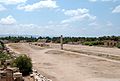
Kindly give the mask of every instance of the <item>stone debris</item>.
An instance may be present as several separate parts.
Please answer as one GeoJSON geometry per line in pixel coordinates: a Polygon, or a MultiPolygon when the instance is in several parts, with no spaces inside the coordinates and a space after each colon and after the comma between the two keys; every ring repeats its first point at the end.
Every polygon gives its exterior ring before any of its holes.
{"type": "Polygon", "coordinates": [[[33,69],[33,73],[29,75],[34,78],[35,81],[51,81],[53,80],[49,79],[41,74],[36,71],[38,70],[33,69]]]}

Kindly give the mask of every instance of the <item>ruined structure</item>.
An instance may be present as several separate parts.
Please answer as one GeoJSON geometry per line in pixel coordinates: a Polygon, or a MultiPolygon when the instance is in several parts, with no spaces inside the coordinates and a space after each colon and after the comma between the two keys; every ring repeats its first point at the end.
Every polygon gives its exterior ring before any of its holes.
{"type": "Polygon", "coordinates": [[[37,42],[44,43],[46,43],[47,39],[38,39],[37,42]]]}
{"type": "Polygon", "coordinates": [[[49,47],[49,44],[46,44],[47,39],[37,39],[39,40],[35,43],[33,43],[31,44],[39,46],[44,47],[49,47]]]}
{"type": "Polygon", "coordinates": [[[26,43],[28,41],[26,40],[20,40],[19,43],[26,43]]]}
{"type": "Polygon", "coordinates": [[[104,42],[104,46],[108,47],[112,47],[117,46],[118,42],[119,41],[109,40],[105,40],[104,42]]]}
{"type": "Polygon", "coordinates": [[[18,68],[12,67],[7,67],[7,63],[5,61],[4,63],[4,68],[3,66],[0,70],[0,81],[23,81],[22,77],[22,73],[19,72],[18,68]]]}
{"type": "Polygon", "coordinates": [[[0,74],[0,81],[14,81],[13,74],[13,70],[8,68],[4,69],[1,69],[0,74]]]}

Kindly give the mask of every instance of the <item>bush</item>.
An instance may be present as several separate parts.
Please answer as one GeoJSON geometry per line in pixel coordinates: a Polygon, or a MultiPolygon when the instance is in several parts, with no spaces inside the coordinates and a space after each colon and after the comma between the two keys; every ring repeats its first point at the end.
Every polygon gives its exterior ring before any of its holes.
{"type": "Polygon", "coordinates": [[[0,53],[2,53],[5,48],[4,43],[0,41],[0,53]]]}
{"type": "Polygon", "coordinates": [[[14,62],[14,65],[19,68],[20,71],[23,75],[24,76],[31,74],[29,73],[32,72],[32,65],[31,60],[28,56],[24,55],[20,55],[22,56],[17,57],[14,62]]]}
{"type": "Polygon", "coordinates": [[[120,43],[116,46],[119,48],[120,48],[120,43]]]}
{"type": "Polygon", "coordinates": [[[89,46],[93,46],[93,43],[89,43],[89,46]]]}
{"type": "Polygon", "coordinates": [[[83,45],[89,45],[91,43],[89,42],[84,42],[83,45]]]}
{"type": "Polygon", "coordinates": [[[11,56],[8,54],[4,53],[0,53],[0,60],[6,60],[11,59],[11,56]]]}
{"type": "Polygon", "coordinates": [[[83,45],[86,45],[93,46],[93,43],[91,42],[84,42],[83,45]]]}
{"type": "Polygon", "coordinates": [[[84,42],[83,45],[95,46],[98,45],[103,45],[105,43],[98,41],[93,41],[89,42],[84,42]]]}

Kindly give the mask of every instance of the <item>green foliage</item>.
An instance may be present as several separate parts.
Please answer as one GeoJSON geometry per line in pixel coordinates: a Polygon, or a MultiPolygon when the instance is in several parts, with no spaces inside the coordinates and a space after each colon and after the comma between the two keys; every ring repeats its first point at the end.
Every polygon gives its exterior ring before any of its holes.
{"type": "Polygon", "coordinates": [[[83,45],[90,45],[90,42],[84,42],[83,45]]]}
{"type": "Polygon", "coordinates": [[[37,38],[33,37],[24,37],[20,36],[16,37],[8,36],[10,37],[0,37],[1,40],[8,40],[10,42],[16,43],[21,41],[22,40],[26,40],[28,42],[36,42],[37,40],[37,38]]]}
{"type": "Polygon", "coordinates": [[[1,40],[0,42],[0,53],[2,53],[5,48],[4,44],[1,40]]]}
{"type": "MultiPolygon", "coordinates": [[[[78,42],[79,41],[83,43],[84,42],[98,41],[110,40],[119,41],[120,40],[120,36],[104,36],[102,37],[63,37],[63,43],[68,44],[66,43],[73,42],[78,42]]],[[[8,40],[10,42],[18,42],[22,40],[26,40],[28,42],[37,42],[38,39],[46,39],[47,41],[45,42],[51,42],[52,41],[54,43],[60,43],[60,37],[47,37],[49,36],[45,37],[41,37],[41,36],[37,38],[38,37],[24,37],[20,36],[16,37],[8,36],[10,37],[0,37],[0,40],[8,40]]],[[[95,43],[97,42],[93,43],[93,46],[95,43]]]]}
{"type": "Polygon", "coordinates": [[[11,59],[11,56],[8,54],[4,53],[0,53],[0,60],[6,60],[11,59]]]}
{"type": "Polygon", "coordinates": [[[13,64],[17,67],[18,67],[20,71],[23,75],[24,76],[29,75],[32,70],[32,65],[31,60],[28,56],[24,55],[20,55],[22,56],[17,57],[14,62],[13,64]]]}
{"type": "Polygon", "coordinates": [[[96,45],[103,45],[104,43],[100,41],[93,41],[89,42],[84,42],[83,45],[95,46],[96,45]]]}
{"type": "Polygon", "coordinates": [[[120,43],[118,43],[117,47],[120,48],[120,43]]]}
{"type": "MultiPolygon", "coordinates": [[[[80,41],[81,43],[88,42],[85,44],[89,45],[89,42],[93,42],[91,43],[93,44],[90,43],[90,45],[99,45],[103,45],[103,42],[102,41],[106,40],[110,40],[119,41],[120,40],[120,36],[104,36],[102,37],[63,37],[63,43],[68,44],[66,43],[72,42],[76,42],[80,41]]],[[[53,41],[51,42],[56,43],[60,43],[60,37],[54,37],[50,39],[53,41]]]]}
{"type": "Polygon", "coordinates": [[[60,37],[53,37],[52,40],[53,43],[60,43],[60,37]]]}
{"type": "Polygon", "coordinates": [[[8,54],[4,53],[0,53],[0,59],[1,63],[0,67],[1,67],[4,61],[7,60],[11,59],[12,57],[8,54]]]}

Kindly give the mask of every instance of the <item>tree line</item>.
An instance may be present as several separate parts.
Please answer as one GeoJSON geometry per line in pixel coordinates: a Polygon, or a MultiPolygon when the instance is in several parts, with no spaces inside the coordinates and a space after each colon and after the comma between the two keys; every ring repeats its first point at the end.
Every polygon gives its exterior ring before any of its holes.
{"type": "MultiPolygon", "coordinates": [[[[120,41],[120,36],[105,36],[101,37],[63,37],[63,43],[76,42],[80,41],[83,42],[87,42],[96,41],[100,41],[109,40],[120,41]]],[[[60,43],[60,37],[47,37],[49,36],[45,37],[41,37],[43,36],[37,37],[31,37],[33,36],[29,37],[25,37],[19,36],[17,37],[10,36],[6,37],[0,37],[0,40],[8,40],[10,42],[19,42],[23,40],[26,40],[26,42],[37,42],[38,39],[46,39],[46,42],[51,42],[52,41],[54,43],[60,43]]]]}

